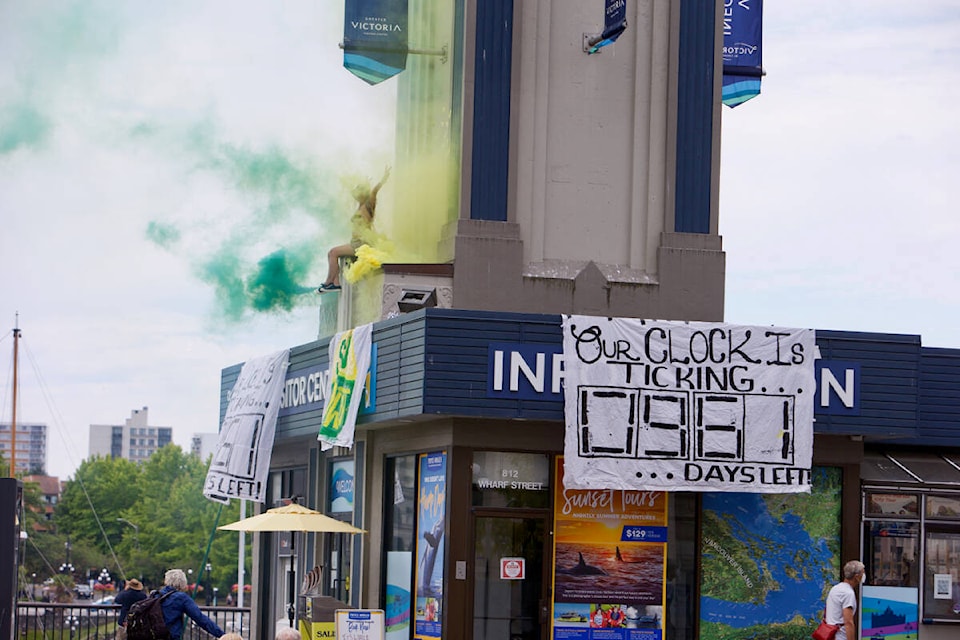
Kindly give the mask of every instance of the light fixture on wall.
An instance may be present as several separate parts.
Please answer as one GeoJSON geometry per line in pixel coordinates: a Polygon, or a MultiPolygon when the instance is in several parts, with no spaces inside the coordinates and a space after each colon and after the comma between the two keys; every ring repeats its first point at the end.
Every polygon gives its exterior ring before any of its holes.
{"type": "Polygon", "coordinates": [[[397,303],[398,309],[403,313],[414,311],[425,308],[437,306],[437,297],[435,288],[426,288],[422,289],[412,288],[403,288],[397,303]]]}

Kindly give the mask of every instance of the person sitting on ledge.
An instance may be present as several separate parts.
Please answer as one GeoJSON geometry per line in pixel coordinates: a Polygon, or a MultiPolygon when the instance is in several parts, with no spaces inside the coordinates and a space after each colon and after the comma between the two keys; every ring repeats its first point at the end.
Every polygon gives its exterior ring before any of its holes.
{"type": "Polygon", "coordinates": [[[317,290],[322,293],[341,289],[339,259],[343,257],[354,257],[358,248],[364,244],[369,244],[368,240],[372,231],[375,214],[377,194],[390,175],[390,166],[385,169],[382,179],[372,189],[368,183],[363,183],[356,186],[351,192],[358,205],[356,210],[351,218],[352,234],[350,243],[333,247],[328,251],[328,271],[325,281],[317,290]]]}

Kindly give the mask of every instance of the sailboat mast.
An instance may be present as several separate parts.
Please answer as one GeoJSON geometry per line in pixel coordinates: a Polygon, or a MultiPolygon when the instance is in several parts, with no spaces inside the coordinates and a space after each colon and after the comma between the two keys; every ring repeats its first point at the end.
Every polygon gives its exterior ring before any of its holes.
{"type": "Polygon", "coordinates": [[[18,365],[18,343],[20,332],[18,325],[18,313],[13,332],[14,341],[13,358],[13,382],[12,405],[11,442],[10,477],[15,479],[16,475],[16,431],[17,425],[16,421],[17,417],[18,365]]]}

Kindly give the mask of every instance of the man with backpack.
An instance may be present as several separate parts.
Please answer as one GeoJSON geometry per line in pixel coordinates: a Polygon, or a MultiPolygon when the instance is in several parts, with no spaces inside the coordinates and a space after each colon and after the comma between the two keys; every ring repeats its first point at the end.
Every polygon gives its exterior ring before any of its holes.
{"type": "Polygon", "coordinates": [[[127,640],[180,640],[183,633],[183,616],[187,615],[201,628],[215,638],[220,638],[225,632],[212,620],[203,614],[191,597],[184,592],[188,585],[186,576],[181,569],[171,569],[165,574],[163,587],[157,592],[152,593],[149,598],[132,606],[127,618],[127,640]]]}
{"type": "Polygon", "coordinates": [[[130,607],[137,602],[147,598],[147,594],[144,592],[142,583],[138,580],[133,578],[126,581],[125,588],[114,598],[114,604],[121,605],[117,622],[117,631],[116,640],[126,640],[126,620],[130,607]]]}

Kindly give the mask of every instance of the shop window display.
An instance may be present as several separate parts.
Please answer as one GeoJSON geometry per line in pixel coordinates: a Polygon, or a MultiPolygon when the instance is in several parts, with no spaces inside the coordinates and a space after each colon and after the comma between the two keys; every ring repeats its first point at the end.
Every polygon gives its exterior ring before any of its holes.
{"type": "Polygon", "coordinates": [[[927,531],[925,538],[924,584],[923,595],[923,620],[960,620],[960,522],[950,531],[927,531]]]}
{"type": "Polygon", "coordinates": [[[864,631],[891,631],[895,628],[908,632],[915,631],[918,623],[960,622],[960,493],[901,493],[878,490],[864,492],[863,554],[870,582],[863,592],[864,631]]]}

